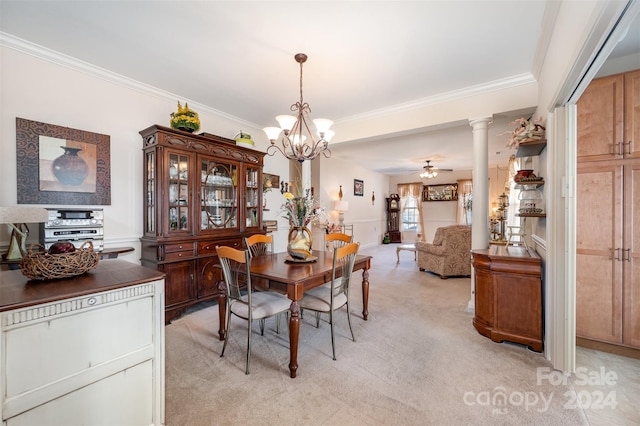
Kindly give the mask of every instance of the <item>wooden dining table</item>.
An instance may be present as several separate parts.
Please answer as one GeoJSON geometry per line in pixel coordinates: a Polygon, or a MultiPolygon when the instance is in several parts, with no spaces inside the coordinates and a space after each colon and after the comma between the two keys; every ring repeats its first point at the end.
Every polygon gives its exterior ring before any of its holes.
{"type": "MultiPolygon", "coordinates": [[[[291,302],[289,320],[290,362],[289,366],[291,379],[296,377],[298,366],[297,358],[300,322],[300,309],[298,303],[306,291],[331,281],[333,256],[333,252],[317,251],[313,250],[312,256],[316,257],[316,261],[305,263],[292,262],[288,260],[289,256],[286,252],[252,257],[250,268],[252,286],[286,293],[291,302]]],[[[369,272],[372,256],[357,255],[353,271],[362,270],[363,319],[368,320],[369,272]]],[[[220,340],[225,340],[226,320],[226,287],[223,280],[219,284],[220,295],[218,299],[220,326],[219,332],[220,340]]],[[[339,276],[341,271],[337,270],[339,276]]]]}

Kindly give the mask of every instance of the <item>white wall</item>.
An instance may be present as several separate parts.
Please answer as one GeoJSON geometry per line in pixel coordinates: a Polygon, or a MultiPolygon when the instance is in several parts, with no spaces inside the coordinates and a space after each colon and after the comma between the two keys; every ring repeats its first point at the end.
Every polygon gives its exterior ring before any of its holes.
{"type": "MultiPolygon", "coordinates": [[[[17,205],[16,168],[16,138],[15,123],[16,117],[110,135],[111,161],[111,206],[93,206],[105,209],[105,247],[134,246],[137,252],[124,256],[127,261],[139,262],[139,238],[142,233],[142,139],[137,132],[153,124],[169,126],[169,114],[175,110],[177,101],[185,101],[181,96],[160,91],[132,81],[115,82],[113,75],[97,76],[95,68],[84,70],[72,69],[49,60],[42,59],[2,46],[0,52],[1,58],[0,79],[0,159],[0,206],[17,205]]],[[[199,113],[203,131],[230,138],[241,130],[254,134],[263,131],[252,127],[245,122],[218,113],[190,101],[190,106],[199,113]]],[[[281,156],[266,157],[264,171],[288,179],[288,161],[281,156]]],[[[8,226],[0,228],[0,240],[6,247],[9,237],[8,226]]],[[[38,242],[37,226],[31,226],[30,242],[38,242]]],[[[272,191],[268,196],[271,205],[279,204],[272,200],[280,192],[272,191]]],[[[267,138],[256,137],[257,149],[266,150],[259,141],[267,138]]],[[[268,212],[266,219],[274,216],[276,212],[268,212]]]]}
{"type": "Polygon", "coordinates": [[[319,158],[312,163],[312,170],[316,167],[316,172],[312,172],[314,178],[313,185],[320,188],[317,194],[321,204],[331,216],[331,223],[338,223],[338,215],[333,210],[334,203],[338,198],[339,188],[342,184],[343,200],[349,202],[349,211],[345,212],[344,217],[345,224],[353,224],[354,241],[359,243],[363,247],[381,244],[383,235],[386,231],[386,216],[384,194],[388,192],[389,180],[387,176],[364,169],[351,163],[336,159],[319,158]],[[364,181],[364,196],[354,196],[354,178],[364,181]],[[375,195],[375,201],[372,203],[372,195],[375,195]]]}

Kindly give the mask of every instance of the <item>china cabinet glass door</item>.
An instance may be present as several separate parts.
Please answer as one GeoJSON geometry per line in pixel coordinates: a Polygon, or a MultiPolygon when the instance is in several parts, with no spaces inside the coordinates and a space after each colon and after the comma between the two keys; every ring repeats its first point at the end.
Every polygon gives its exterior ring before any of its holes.
{"type": "Polygon", "coordinates": [[[168,153],[169,169],[168,201],[169,232],[185,232],[191,229],[189,210],[190,206],[189,169],[189,156],[183,154],[173,153],[168,153]]]}
{"type": "Polygon", "coordinates": [[[238,167],[236,164],[222,163],[208,159],[200,159],[200,165],[201,185],[200,230],[210,230],[234,228],[238,228],[237,189],[238,183],[237,179],[238,173],[238,167]]]}
{"type": "Polygon", "coordinates": [[[146,153],[145,162],[146,160],[146,197],[147,195],[146,204],[146,220],[145,233],[154,234],[156,231],[155,217],[156,211],[156,187],[155,164],[156,154],[154,150],[146,153]]]}
{"type": "Polygon", "coordinates": [[[261,202],[260,196],[261,190],[260,174],[258,168],[250,167],[246,167],[246,176],[245,183],[246,189],[245,193],[246,195],[245,199],[246,203],[245,218],[247,228],[259,226],[261,202]]]}

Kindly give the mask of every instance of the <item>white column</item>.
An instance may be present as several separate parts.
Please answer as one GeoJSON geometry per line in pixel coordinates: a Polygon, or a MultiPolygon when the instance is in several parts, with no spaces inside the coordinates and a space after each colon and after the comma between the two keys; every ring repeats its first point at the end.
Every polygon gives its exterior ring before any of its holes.
{"type": "MultiPolygon", "coordinates": [[[[488,183],[488,126],[492,121],[492,117],[487,117],[468,121],[473,130],[473,169],[472,173],[473,185],[472,228],[472,249],[485,249],[489,247],[489,219],[488,208],[489,204],[488,183]]],[[[471,288],[471,295],[468,307],[468,311],[474,311],[475,307],[475,283],[473,269],[472,267],[471,288]]]]}
{"type": "Polygon", "coordinates": [[[311,165],[312,161],[308,160],[302,162],[301,177],[301,183],[305,191],[310,189],[312,185],[311,184],[311,165]]]}

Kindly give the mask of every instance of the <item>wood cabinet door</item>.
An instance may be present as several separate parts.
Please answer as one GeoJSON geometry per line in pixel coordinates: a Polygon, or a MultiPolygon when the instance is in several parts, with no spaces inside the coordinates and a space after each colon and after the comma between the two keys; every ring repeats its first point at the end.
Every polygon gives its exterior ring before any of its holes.
{"type": "Polygon", "coordinates": [[[577,155],[578,161],[587,161],[617,158],[621,158],[620,151],[622,147],[618,144],[623,141],[624,76],[622,74],[593,80],[577,102],[577,155]]]}
{"type": "Polygon", "coordinates": [[[577,336],[613,343],[622,343],[622,262],[618,260],[622,254],[623,243],[622,236],[623,211],[622,174],[622,165],[602,165],[587,162],[578,164],[576,187],[577,196],[576,287],[576,332],[577,336]]]}
{"type": "Polygon", "coordinates": [[[220,263],[217,256],[212,256],[214,257],[201,258],[197,260],[198,274],[197,297],[200,298],[217,295],[219,293],[218,288],[218,283],[223,279],[222,274],[222,268],[214,266],[220,263]]]}
{"type": "Polygon", "coordinates": [[[624,90],[625,113],[624,118],[624,152],[625,158],[640,158],[640,69],[636,71],[625,73],[624,90]]]}
{"type": "Polygon", "coordinates": [[[194,261],[184,261],[180,262],[170,263],[163,264],[161,270],[166,273],[165,282],[165,305],[168,307],[182,303],[188,302],[194,298],[194,261]]]}
{"type": "Polygon", "coordinates": [[[624,296],[623,337],[623,343],[640,349],[640,210],[640,158],[625,166],[624,175],[625,183],[624,244],[625,251],[623,258],[624,296]]]}

